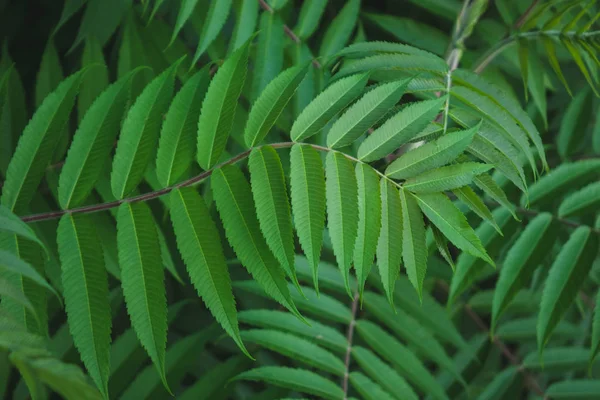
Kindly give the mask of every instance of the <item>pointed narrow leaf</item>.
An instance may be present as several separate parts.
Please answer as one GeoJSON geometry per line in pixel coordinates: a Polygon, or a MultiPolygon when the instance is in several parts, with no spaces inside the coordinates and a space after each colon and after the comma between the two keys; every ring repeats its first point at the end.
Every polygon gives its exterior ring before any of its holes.
{"type": "Polygon", "coordinates": [[[339,148],[351,144],[362,135],[388,112],[400,99],[404,93],[410,79],[383,84],[369,91],[345,111],[343,115],[332,125],[327,136],[327,145],[331,148],[339,148]]]}
{"type": "Polygon", "coordinates": [[[37,243],[41,248],[45,250],[46,248],[43,243],[36,235],[34,231],[25,223],[21,219],[11,212],[8,208],[3,205],[0,205],[0,231],[17,235],[21,237],[37,243]]]}
{"type": "Polygon", "coordinates": [[[352,261],[358,226],[358,205],[357,201],[358,193],[356,178],[350,160],[340,153],[336,152],[328,152],[326,162],[326,187],[328,226],[333,248],[348,294],[352,295],[349,283],[349,273],[352,261]]]}
{"type": "Polygon", "coordinates": [[[548,397],[558,400],[594,400],[600,392],[600,380],[572,379],[574,380],[567,380],[554,383],[549,386],[545,392],[548,397]]]}
{"type": "Polygon", "coordinates": [[[211,1],[209,8],[203,23],[197,48],[191,63],[193,66],[208,48],[218,35],[226,21],[232,5],[232,0],[221,0],[217,1],[211,1]]]}
{"type": "Polygon", "coordinates": [[[405,189],[415,193],[429,193],[442,192],[462,187],[471,183],[474,177],[488,171],[493,166],[486,164],[471,162],[464,162],[442,167],[425,172],[415,177],[407,179],[403,185],[405,189]]]}
{"type": "Polygon", "coordinates": [[[357,20],[360,8],[360,0],[348,0],[343,8],[338,12],[336,16],[329,25],[328,28],[323,37],[319,51],[319,55],[326,59],[332,56],[344,47],[349,41],[357,20]]]}
{"type": "Polygon", "coordinates": [[[591,350],[589,362],[589,366],[591,367],[597,355],[600,350],[600,293],[597,294],[593,318],[592,327],[591,346],[591,350]]]}
{"type": "Polygon", "coordinates": [[[61,299],[56,291],[37,270],[30,265],[25,261],[19,258],[15,255],[5,250],[0,250],[0,270],[3,269],[6,271],[14,272],[28,278],[56,295],[59,300],[61,299]]]}
{"type": "Polygon", "coordinates": [[[178,34],[192,14],[199,0],[182,0],[180,5],[171,39],[169,43],[169,46],[174,42],[178,34]]]}
{"type": "Polygon", "coordinates": [[[124,203],[118,208],[117,223],[117,234],[119,262],[121,266],[121,282],[128,313],[133,327],[142,345],[150,357],[156,368],[164,386],[168,389],[165,373],[165,356],[167,329],[167,308],[165,292],[163,267],[161,261],[159,242],[156,227],[149,207],[144,203],[124,203]]]}
{"type": "Polygon", "coordinates": [[[306,255],[312,269],[315,288],[318,293],[318,267],[320,258],[325,220],[326,201],[324,172],[321,157],[312,147],[296,144],[291,148],[290,160],[291,164],[290,169],[291,198],[294,223],[302,249],[306,255]]]}
{"type": "Polygon", "coordinates": [[[349,374],[349,380],[352,385],[361,395],[365,400],[392,400],[393,398],[390,394],[383,390],[379,385],[372,381],[360,372],[353,372],[349,374]]]}
{"type": "Polygon", "coordinates": [[[171,192],[171,217],[179,249],[186,264],[187,269],[195,288],[215,318],[232,338],[243,352],[249,355],[240,337],[234,298],[232,292],[230,277],[219,239],[219,234],[206,206],[205,201],[197,193],[194,188],[182,188],[171,192]]]}
{"type": "Polygon", "coordinates": [[[262,141],[275,123],[294,94],[307,72],[308,64],[290,68],[281,73],[267,85],[253,105],[250,111],[244,134],[245,143],[249,147],[253,147],[262,141]]]}
{"type": "Polygon", "coordinates": [[[75,134],[60,175],[58,189],[59,201],[63,209],[68,209],[81,205],[93,189],[103,170],[112,150],[114,143],[119,131],[122,118],[125,113],[132,79],[138,70],[135,70],[107,88],[92,104],[83,118],[75,134]]]}
{"type": "Polygon", "coordinates": [[[211,82],[203,102],[198,124],[198,147],[197,152],[198,162],[203,169],[208,170],[217,163],[224,149],[232,127],[238,100],[245,82],[249,49],[251,38],[244,45],[233,53],[218,70],[211,82]]]}
{"type": "Polygon", "coordinates": [[[57,240],[60,254],[65,303],[70,331],[82,360],[94,382],[104,397],[108,397],[108,378],[110,366],[111,320],[108,292],[108,281],[101,248],[95,229],[94,223],[90,216],[85,214],[71,215],[67,214],[61,218],[57,233],[57,240]]]}
{"type": "Polygon", "coordinates": [[[82,68],[90,67],[82,80],[80,92],[78,98],[78,120],[80,123],[89,108],[100,94],[106,89],[109,83],[108,69],[105,62],[102,47],[94,37],[86,38],[86,40],[81,62],[82,68]]]}
{"type": "Polygon", "coordinates": [[[307,340],[291,334],[281,332],[276,330],[264,329],[254,329],[242,331],[242,336],[245,341],[257,344],[261,346],[307,365],[338,376],[343,376],[345,371],[344,363],[337,357],[328,351],[307,340]]]}
{"type": "Polygon", "coordinates": [[[493,261],[489,256],[475,233],[468,223],[465,217],[447,197],[441,193],[423,193],[416,196],[420,207],[423,212],[432,223],[437,226],[442,233],[455,245],[462,250],[472,255],[480,258],[493,266],[495,265],[493,261]]]}
{"type": "Polygon", "coordinates": [[[403,240],[402,249],[403,260],[409,279],[415,288],[420,298],[422,298],[422,289],[427,267],[427,256],[428,252],[426,243],[425,228],[422,215],[416,200],[412,194],[402,189],[399,192],[402,208],[403,231],[402,236],[403,240]]]}
{"type": "Polygon", "coordinates": [[[542,36],[541,39],[545,49],[552,68],[567,91],[572,97],[573,95],[570,88],[565,78],[556,55],[556,50],[552,38],[546,36],[542,36]]]}
{"type": "Polygon", "coordinates": [[[26,127],[19,140],[17,147],[8,167],[6,179],[2,188],[1,203],[14,213],[19,214],[26,210],[52,158],[53,153],[68,120],[79,86],[83,72],[78,72],[65,79],[54,92],[47,96],[26,127]]]}
{"type": "Polygon", "coordinates": [[[311,394],[323,399],[332,400],[343,400],[345,396],[341,388],[336,384],[311,371],[286,367],[272,366],[266,366],[253,369],[242,373],[235,377],[234,380],[245,380],[266,382],[268,384],[293,390],[302,393],[311,394]]]}
{"type": "Polygon", "coordinates": [[[551,214],[543,213],[528,223],[527,227],[519,236],[508,252],[500,272],[494,295],[492,314],[491,332],[493,333],[499,318],[519,291],[528,284],[535,270],[548,254],[549,249],[553,247],[554,241],[558,233],[551,214]]]}
{"type": "Polygon", "coordinates": [[[452,191],[461,202],[465,204],[476,214],[481,218],[489,223],[501,234],[503,234],[494,219],[492,213],[481,198],[480,198],[470,186],[464,186],[459,188],[453,189],[452,191]]]}
{"type": "Polygon", "coordinates": [[[368,80],[368,74],[356,74],[337,81],[331,85],[321,93],[310,103],[303,110],[293,124],[290,135],[294,141],[300,141],[312,136],[319,132],[330,120],[342,110],[362,92],[368,80]]]}
{"type": "Polygon", "coordinates": [[[381,206],[381,229],[376,250],[379,272],[388,301],[393,305],[393,295],[396,280],[399,274],[402,255],[403,231],[403,221],[402,208],[398,191],[394,185],[386,179],[380,179],[381,206]]]}
{"type": "Polygon", "coordinates": [[[363,163],[357,163],[355,169],[358,191],[358,232],[354,249],[354,267],[358,284],[358,290],[362,300],[364,286],[373,264],[379,236],[381,229],[381,201],[379,185],[379,177],[373,168],[363,163]]]}
{"type": "Polygon", "coordinates": [[[239,168],[227,166],[215,171],[211,178],[211,185],[215,201],[229,241],[241,262],[266,293],[293,313],[301,318],[294,304],[282,269],[270,250],[261,232],[255,209],[250,186],[239,168]]]}
{"type": "Polygon", "coordinates": [[[449,250],[447,240],[446,238],[434,224],[431,227],[434,239],[439,253],[449,265],[454,273],[455,270],[455,264],[452,255],[449,250]]]}
{"type": "Polygon", "coordinates": [[[553,331],[562,318],[573,301],[585,280],[598,251],[598,240],[597,235],[591,232],[590,228],[582,226],[576,229],[562,248],[549,271],[542,297],[538,319],[537,332],[538,349],[541,354],[553,331]]]}
{"type": "Polygon", "coordinates": [[[285,37],[284,32],[284,24],[281,16],[277,13],[263,12],[260,18],[258,37],[252,84],[252,99],[257,99],[269,83],[280,73],[283,66],[284,46],[285,37]]]}
{"type": "Polygon", "coordinates": [[[292,228],[292,220],[284,172],[277,152],[270,145],[253,149],[249,158],[249,167],[251,175],[251,182],[252,192],[256,209],[256,214],[263,234],[269,247],[292,282],[299,287],[294,266],[294,240],[292,228]]]}
{"type": "Polygon", "coordinates": [[[386,174],[392,178],[397,179],[404,179],[415,176],[431,169],[442,166],[449,163],[458,157],[467,147],[473,139],[474,135],[479,130],[479,125],[468,129],[449,133],[434,141],[421,146],[406,153],[389,165],[386,170],[386,174]]]}
{"type": "Polygon", "coordinates": [[[319,22],[325,10],[327,4],[327,0],[307,0],[302,3],[302,5],[296,26],[295,25],[294,31],[299,38],[305,40],[311,36],[315,32],[319,25],[319,22]]]}
{"type": "Polygon", "coordinates": [[[197,135],[197,124],[203,100],[207,90],[210,79],[209,70],[211,66],[206,66],[186,81],[181,89],[174,98],[167,112],[160,134],[156,162],[156,175],[163,188],[169,186],[177,182],[191,165],[195,155],[197,135]]]}
{"type": "Polygon", "coordinates": [[[448,399],[443,389],[418,358],[414,354],[398,341],[378,326],[366,320],[358,320],[356,328],[358,333],[372,349],[391,363],[395,368],[403,376],[416,386],[423,392],[427,393],[435,399],[448,399]]]}
{"type": "Polygon", "coordinates": [[[143,178],[145,170],[154,155],[159,136],[163,115],[167,111],[173,91],[174,78],[181,59],[153,80],[143,91],[128,112],[124,122],[112,165],[111,182],[112,193],[117,199],[121,199],[134,190],[143,178]]]}
{"type": "Polygon", "coordinates": [[[360,346],[352,346],[352,358],[357,362],[361,369],[390,393],[398,400],[417,400],[418,397],[413,390],[404,379],[391,367],[384,362],[377,356],[369,350],[360,346]]]}
{"type": "Polygon", "coordinates": [[[243,45],[254,33],[258,19],[259,2],[252,0],[241,0],[243,1],[234,3],[236,15],[236,22],[229,48],[229,53],[233,52],[243,45]]]}
{"type": "Polygon", "coordinates": [[[360,146],[358,152],[358,158],[366,162],[370,162],[375,161],[384,157],[391,153],[423,131],[436,116],[442,104],[447,100],[444,96],[443,98],[415,103],[410,104],[388,120],[368,136],[360,146]]]}
{"type": "Polygon", "coordinates": [[[508,199],[504,192],[492,178],[489,174],[485,173],[475,177],[473,179],[474,184],[479,187],[482,191],[505,208],[509,210],[515,220],[520,220],[517,215],[515,211],[515,207],[508,199]]]}

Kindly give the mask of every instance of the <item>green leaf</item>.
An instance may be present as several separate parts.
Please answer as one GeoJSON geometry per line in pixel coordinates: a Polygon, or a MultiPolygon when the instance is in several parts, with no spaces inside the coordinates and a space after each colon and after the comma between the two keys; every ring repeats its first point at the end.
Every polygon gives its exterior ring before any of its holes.
{"type": "Polygon", "coordinates": [[[536,172],[532,154],[526,139],[522,137],[524,132],[534,145],[545,169],[549,170],[541,137],[534,123],[518,102],[506,94],[500,89],[475,73],[459,69],[453,72],[453,81],[470,88],[466,91],[460,90],[460,99],[479,111],[503,130],[514,145],[520,148],[529,159],[533,171],[536,172]]]}
{"type": "Polygon", "coordinates": [[[89,0],[79,26],[79,30],[69,52],[71,52],[88,37],[95,37],[102,46],[106,43],[115,31],[121,22],[122,18],[131,7],[132,0],[89,0]]]}
{"type": "Polygon", "coordinates": [[[467,147],[473,139],[474,135],[479,130],[479,125],[466,130],[451,132],[432,142],[427,143],[404,154],[389,165],[386,170],[386,175],[395,179],[404,179],[418,175],[426,171],[445,165],[457,158],[467,147]]]}
{"type": "Polygon", "coordinates": [[[589,123],[588,118],[592,110],[592,103],[589,90],[581,90],[575,96],[566,108],[562,118],[556,141],[558,152],[563,161],[573,154],[581,143],[581,132],[585,131],[589,123]]]}
{"type": "Polygon", "coordinates": [[[388,33],[394,36],[398,41],[415,46],[442,56],[448,47],[449,39],[445,33],[435,27],[418,22],[410,18],[403,18],[390,15],[382,15],[366,13],[366,18],[374,23],[388,33]]]}
{"type": "Polygon", "coordinates": [[[337,13],[335,18],[330,23],[322,39],[318,55],[326,59],[332,56],[344,47],[349,40],[356,24],[360,8],[360,0],[348,0],[343,8],[337,13]]]}
{"type": "Polygon", "coordinates": [[[198,122],[198,148],[197,152],[198,162],[203,169],[208,170],[216,164],[223,152],[232,127],[238,99],[241,93],[245,81],[249,49],[251,38],[246,43],[232,54],[219,69],[212,80],[202,104],[202,108],[198,122]]]}
{"type": "Polygon", "coordinates": [[[492,178],[489,174],[482,174],[473,178],[473,183],[477,186],[486,194],[501,205],[510,212],[515,220],[520,221],[515,211],[515,207],[508,199],[505,193],[500,187],[492,178]]]}
{"type": "Polygon", "coordinates": [[[427,267],[427,249],[425,232],[425,228],[422,215],[416,200],[414,196],[402,189],[399,192],[402,208],[403,233],[402,234],[403,241],[402,248],[402,252],[404,263],[409,279],[417,291],[420,299],[422,298],[422,289],[427,267]]]}
{"type": "Polygon", "coordinates": [[[320,20],[324,13],[327,4],[327,0],[307,0],[302,3],[297,23],[294,29],[295,34],[305,42],[318,28],[320,20]]]}
{"type": "Polygon", "coordinates": [[[108,378],[110,366],[111,320],[108,292],[108,281],[101,247],[92,218],[88,215],[83,214],[71,215],[67,214],[61,218],[57,233],[57,239],[60,255],[65,302],[70,332],[83,362],[90,374],[96,385],[104,397],[108,398],[108,378]]]}
{"type": "Polygon", "coordinates": [[[140,67],[152,66],[152,70],[150,69],[145,69],[132,80],[131,98],[136,99],[151,80],[155,77],[155,73],[161,72],[163,68],[154,67],[151,59],[149,55],[149,46],[145,45],[141,35],[142,27],[135,13],[129,12],[123,24],[120,45],[118,52],[117,67],[117,77],[121,78],[125,76],[130,72],[140,67]]]}
{"type": "Polygon", "coordinates": [[[79,86],[83,72],[77,72],[62,82],[54,92],[47,96],[24,130],[8,168],[2,191],[1,203],[16,214],[20,214],[27,209],[30,202],[33,197],[38,186],[45,173],[46,168],[51,161],[54,151],[68,120],[79,86]]]}
{"type": "Polygon", "coordinates": [[[546,350],[542,357],[535,351],[526,355],[523,360],[523,366],[532,371],[543,371],[547,373],[566,373],[585,370],[590,357],[590,350],[582,347],[568,346],[570,347],[553,347],[546,350]]]}
{"type": "Polygon", "coordinates": [[[587,227],[578,227],[571,235],[569,240],[565,243],[550,269],[543,292],[538,321],[537,335],[538,349],[541,354],[557,324],[562,318],[573,301],[585,280],[597,253],[598,237],[587,227]]]}
{"type": "Polygon", "coordinates": [[[124,203],[118,208],[117,223],[117,234],[119,262],[121,267],[121,274],[122,286],[128,313],[133,327],[141,343],[152,360],[165,387],[170,391],[165,377],[165,354],[167,330],[167,308],[165,294],[163,267],[161,263],[160,249],[156,227],[149,207],[144,203],[124,203]]]}
{"type": "Polygon", "coordinates": [[[377,384],[372,381],[360,372],[353,372],[349,374],[349,380],[352,385],[361,395],[364,399],[369,400],[390,400],[394,398],[385,391],[377,384]]]}
{"type": "Polygon", "coordinates": [[[250,367],[250,361],[245,357],[241,357],[237,356],[228,358],[226,361],[219,363],[209,370],[202,374],[202,376],[191,385],[186,387],[184,391],[178,396],[178,400],[208,400],[231,393],[234,389],[233,385],[227,385],[232,378],[250,367]]]}
{"type": "Polygon", "coordinates": [[[63,209],[69,209],[81,205],[87,198],[95,186],[102,173],[106,163],[106,159],[109,158],[119,131],[122,118],[125,113],[131,85],[131,80],[139,70],[135,70],[108,87],[93,103],[81,122],[75,134],[60,175],[58,189],[59,201],[63,209]]]}
{"type": "Polygon", "coordinates": [[[78,98],[78,121],[81,122],[85,114],[96,99],[107,87],[109,83],[108,69],[105,62],[102,47],[95,38],[91,37],[86,39],[81,61],[82,68],[90,67],[82,79],[81,88],[78,98]]]}
{"type": "Polygon", "coordinates": [[[223,251],[220,245],[219,234],[206,206],[204,199],[192,188],[182,188],[171,192],[171,216],[178,247],[181,253],[194,286],[215,318],[233,339],[241,350],[250,357],[240,337],[234,297],[233,297],[230,278],[223,251]]]}
{"type": "Polygon", "coordinates": [[[278,13],[262,12],[260,19],[258,37],[258,42],[256,46],[256,54],[253,78],[252,83],[252,99],[257,99],[269,83],[280,73],[283,66],[284,46],[285,35],[284,34],[284,24],[282,19],[278,13]]]}
{"type": "Polygon", "coordinates": [[[493,261],[489,256],[475,233],[468,223],[465,217],[447,197],[441,193],[423,193],[415,196],[418,200],[419,206],[427,218],[455,245],[460,249],[472,255],[480,258],[493,266],[495,265],[493,261]]]}
{"type": "Polygon", "coordinates": [[[273,366],[269,367],[261,367],[246,371],[235,377],[234,380],[240,380],[261,381],[276,386],[292,390],[297,392],[311,394],[324,399],[333,400],[343,400],[345,396],[342,390],[334,383],[313,372],[307,370],[284,367],[273,366]]]}
{"type": "Polygon", "coordinates": [[[250,155],[248,164],[251,175],[252,192],[256,209],[256,213],[262,232],[271,251],[294,284],[299,288],[294,265],[294,238],[292,228],[292,220],[284,172],[277,152],[270,145],[253,149],[250,155]]]}
{"type": "Polygon", "coordinates": [[[0,269],[16,273],[28,278],[35,282],[39,285],[47,289],[55,295],[60,302],[60,297],[56,291],[45,279],[39,272],[25,261],[13,254],[4,250],[0,250],[0,269]]]}
{"type": "Polygon", "coordinates": [[[122,199],[134,190],[143,178],[145,170],[154,155],[159,136],[163,115],[167,111],[173,91],[174,79],[180,60],[153,80],[142,92],[128,112],[123,124],[112,167],[111,180],[112,193],[118,199],[122,199]]]}
{"type": "Polygon", "coordinates": [[[316,134],[336,115],[342,110],[362,92],[368,80],[368,74],[357,74],[337,81],[331,85],[321,93],[310,103],[303,110],[293,124],[290,135],[293,141],[298,141],[303,140],[316,134]]]}
{"type": "Polygon", "coordinates": [[[503,371],[495,375],[491,381],[480,394],[477,398],[477,400],[495,400],[505,398],[506,396],[510,396],[511,391],[510,390],[513,385],[514,380],[518,377],[518,370],[514,367],[508,367],[503,371]]]}
{"type": "Polygon", "coordinates": [[[448,242],[447,240],[436,226],[432,225],[431,228],[435,243],[438,251],[451,268],[454,273],[456,267],[452,255],[449,250],[448,246],[448,242]]]}
{"type": "Polygon", "coordinates": [[[525,91],[525,100],[528,101],[528,91],[529,69],[529,51],[528,40],[522,38],[518,40],[519,52],[519,61],[521,70],[521,74],[525,91]]]}
{"type": "MultiPolygon", "coordinates": [[[[459,296],[477,280],[483,271],[492,270],[484,263],[488,261],[469,254],[463,253],[457,258],[456,270],[450,286],[450,292],[448,300],[449,305],[453,304],[459,296]]],[[[510,219],[510,214],[506,209],[498,208],[493,213],[494,219],[506,236],[501,236],[495,228],[489,223],[485,221],[480,224],[475,233],[477,238],[481,238],[482,247],[487,249],[488,253],[491,257],[496,257],[500,251],[501,246],[505,243],[505,237],[509,238],[517,227],[516,221],[510,219]]]]}
{"type": "Polygon", "coordinates": [[[59,21],[54,28],[53,34],[56,34],[61,27],[75,14],[84,6],[87,0],[68,0],[64,2],[64,3],[59,21]]]}
{"type": "MultiPolygon", "coordinates": [[[[568,191],[574,188],[580,188],[586,183],[594,180],[599,176],[600,166],[600,160],[594,159],[577,161],[572,163],[563,163],[533,184],[530,188],[529,193],[529,205],[532,205],[544,202],[549,202],[554,199],[558,198],[568,191]]],[[[521,204],[525,205],[527,201],[527,197],[521,197],[521,204]]]]}
{"type": "MultiPolygon", "coordinates": [[[[222,0],[220,1],[213,1],[211,2],[203,24],[197,48],[191,63],[192,66],[196,64],[198,60],[204,53],[210,45],[217,37],[228,17],[232,4],[232,0],[222,0]]],[[[243,79],[241,84],[243,87],[243,79]]]]}
{"type": "Polygon", "coordinates": [[[359,294],[362,300],[365,283],[373,264],[379,236],[381,228],[381,200],[379,186],[379,177],[373,168],[366,164],[362,163],[357,163],[355,169],[358,191],[358,231],[356,241],[354,247],[354,254],[353,258],[357,281],[359,294]]]}
{"type": "MultiPolygon", "coordinates": [[[[417,73],[422,72],[436,76],[442,77],[447,73],[448,67],[443,59],[436,57],[433,58],[429,55],[425,55],[403,54],[380,54],[353,61],[342,66],[335,77],[340,78],[353,74],[371,72],[374,79],[378,78],[389,79],[390,76],[395,78],[406,77],[407,74],[413,75],[417,73]]],[[[425,82],[429,83],[425,87],[434,91],[438,91],[445,88],[436,80],[432,82],[431,80],[423,81],[416,79],[411,82],[416,85],[425,82]]]]}
{"type": "Polygon", "coordinates": [[[464,162],[442,167],[425,172],[415,177],[410,178],[405,181],[403,185],[405,189],[415,193],[430,193],[441,192],[462,187],[471,183],[474,177],[488,171],[493,166],[486,164],[471,162],[464,162]]]}
{"type": "Polygon", "coordinates": [[[318,293],[318,267],[320,258],[325,220],[326,201],[324,172],[321,157],[312,147],[299,144],[295,144],[291,149],[290,160],[290,172],[291,200],[295,226],[302,249],[306,255],[312,269],[315,289],[318,293]]]}
{"type": "Polygon", "coordinates": [[[390,154],[404,144],[412,139],[418,134],[424,130],[435,117],[446,98],[442,97],[443,98],[415,103],[410,104],[392,117],[369,135],[361,144],[358,150],[358,158],[363,161],[370,162],[378,160],[390,154]]]}
{"type": "Polygon", "coordinates": [[[285,279],[284,272],[270,250],[260,230],[252,197],[250,186],[240,170],[232,166],[226,166],[215,171],[211,177],[211,185],[214,197],[228,240],[244,266],[261,286],[266,293],[297,316],[302,318],[295,306],[285,279]]]}
{"type": "Polygon", "coordinates": [[[53,38],[50,38],[47,43],[43,54],[38,72],[36,76],[35,95],[35,103],[36,107],[39,107],[47,96],[54,91],[64,78],[59,56],[55,47],[53,38]]]}
{"type": "Polygon", "coordinates": [[[547,388],[546,393],[550,398],[560,400],[564,399],[567,400],[591,400],[595,399],[600,391],[600,380],[591,380],[578,379],[574,380],[567,380],[554,383],[547,388]]]}
{"type": "Polygon", "coordinates": [[[210,80],[209,70],[211,65],[208,65],[188,79],[174,98],[167,112],[165,120],[160,133],[156,162],[156,173],[159,181],[164,188],[177,182],[191,165],[195,155],[195,147],[197,136],[197,123],[200,113],[202,102],[205,96],[210,80]]]}
{"type": "Polygon", "coordinates": [[[347,346],[347,341],[344,335],[333,328],[310,319],[306,319],[309,325],[304,323],[291,314],[283,311],[270,310],[264,309],[262,310],[249,310],[241,311],[238,315],[240,321],[246,324],[263,328],[281,330],[295,335],[304,337],[314,343],[332,350],[339,354],[345,354],[347,346]]]}
{"type": "Polygon", "coordinates": [[[229,54],[242,46],[254,34],[258,18],[259,2],[252,0],[242,0],[239,2],[234,3],[236,16],[236,22],[229,48],[229,54]]]}
{"type": "Polygon", "coordinates": [[[356,240],[358,228],[358,205],[357,201],[358,193],[356,177],[353,170],[351,161],[339,152],[328,152],[326,160],[326,187],[328,226],[335,256],[343,277],[347,292],[352,297],[349,281],[349,272],[353,258],[354,246],[356,240]]]}
{"type": "Polygon", "coordinates": [[[338,376],[343,376],[345,372],[345,366],[341,359],[340,359],[328,351],[316,345],[309,341],[294,335],[273,330],[265,329],[242,330],[242,336],[245,341],[253,343],[307,365],[338,376]]]}
{"type": "Polygon", "coordinates": [[[391,367],[384,362],[377,356],[369,350],[360,346],[352,346],[352,357],[357,362],[361,369],[390,393],[398,400],[417,400],[418,397],[413,390],[403,378],[391,367]]]}
{"type": "Polygon", "coordinates": [[[565,78],[557,58],[555,46],[553,42],[552,38],[546,36],[542,36],[541,39],[545,49],[552,68],[567,91],[571,97],[573,95],[565,78]]]}
{"type": "Polygon", "coordinates": [[[179,9],[175,23],[172,36],[170,41],[169,46],[174,42],[177,36],[187,21],[190,17],[196,7],[198,0],[182,0],[179,9]]]}
{"type": "Polygon", "coordinates": [[[596,296],[596,300],[593,318],[592,326],[591,347],[591,351],[589,361],[590,368],[600,350],[600,308],[598,308],[600,304],[600,293],[596,296]]]}
{"type": "Polygon", "coordinates": [[[347,109],[331,127],[327,136],[327,145],[331,148],[340,148],[351,144],[362,135],[388,112],[400,99],[404,93],[409,80],[404,80],[386,83],[368,91],[364,96],[347,109]]]}
{"type": "Polygon", "coordinates": [[[519,291],[528,284],[535,270],[542,262],[552,247],[558,233],[551,214],[547,213],[542,213],[528,223],[525,229],[519,236],[508,252],[500,272],[494,295],[491,330],[492,335],[499,318],[519,291]]]}
{"type": "Polygon", "coordinates": [[[489,222],[501,235],[502,233],[495,221],[492,213],[481,198],[480,198],[470,186],[462,186],[464,187],[457,188],[452,191],[461,202],[465,204],[476,214],[485,221],[489,222]]]}
{"type": "Polygon", "coordinates": [[[8,208],[3,205],[0,205],[0,231],[1,231],[17,235],[21,237],[29,240],[36,243],[43,249],[47,251],[45,246],[42,241],[38,238],[33,230],[25,223],[21,219],[11,212],[8,208]]]}
{"type": "Polygon", "coordinates": [[[253,147],[264,139],[279,117],[294,94],[300,83],[304,78],[309,67],[307,64],[287,69],[271,80],[255,102],[250,111],[244,134],[245,143],[249,147],[253,147]]]}
{"type": "MultiPolygon", "coordinates": [[[[98,400],[102,398],[99,392],[89,383],[87,378],[78,367],[72,364],[66,364],[59,360],[48,357],[28,357],[26,352],[14,352],[9,355],[10,360],[19,370],[24,377],[29,377],[42,382],[49,386],[52,390],[59,394],[66,400],[98,400]]],[[[28,380],[26,379],[29,389],[32,390],[28,380]]]]}
{"type": "Polygon", "coordinates": [[[445,370],[450,372],[459,379],[463,380],[456,368],[452,359],[447,355],[446,351],[436,339],[422,326],[418,322],[405,312],[399,309],[394,311],[387,306],[385,298],[372,292],[367,292],[364,298],[366,310],[384,325],[393,333],[415,349],[422,357],[433,361],[445,370]]]}
{"type": "Polygon", "coordinates": [[[382,210],[381,217],[381,229],[376,252],[379,271],[385,292],[389,302],[393,305],[393,296],[395,284],[399,274],[402,255],[403,233],[403,222],[402,207],[398,191],[392,182],[386,179],[380,179],[381,206],[382,210]]]}
{"type": "Polygon", "coordinates": [[[568,37],[562,38],[561,36],[561,42],[567,49],[586,80],[591,89],[593,90],[596,96],[600,96],[596,87],[596,84],[591,74],[593,71],[588,71],[581,53],[585,54],[585,50],[581,48],[578,42],[573,38],[568,37]]]}
{"type": "Polygon", "coordinates": [[[436,399],[448,399],[443,389],[440,385],[415,355],[397,340],[378,326],[366,320],[358,320],[356,326],[357,331],[367,344],[381,356],[388,360],[394,367],[402,375],[421,390],[436,399]]]}

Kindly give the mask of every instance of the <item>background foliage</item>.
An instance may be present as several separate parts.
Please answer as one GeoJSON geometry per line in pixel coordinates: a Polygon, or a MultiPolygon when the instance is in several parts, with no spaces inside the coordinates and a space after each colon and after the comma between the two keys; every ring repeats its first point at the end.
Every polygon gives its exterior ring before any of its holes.
{"type": "Polygon", "coordinates": [[[414,0],[398,2],[247,0],[67,0],[63,2],[0,0],[0,173],[3,177],[0,215],[0,392],[5,398],[217,398],[514,399],[596,399],[600,397],[599,364],[595,361],[600,345],[598,240],[600,229],[600,143],[598,62],[600,4],[594,0],[414,0]]]}

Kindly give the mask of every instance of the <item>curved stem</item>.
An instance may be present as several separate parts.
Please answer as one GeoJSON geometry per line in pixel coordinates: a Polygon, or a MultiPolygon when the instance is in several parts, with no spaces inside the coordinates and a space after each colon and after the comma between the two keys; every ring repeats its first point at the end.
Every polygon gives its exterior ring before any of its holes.
{"type": "MultiPolygon", "coordinates": [[[[93,213],[106,210],[117,207],[125,203],[133,203],[151,200],[167,194],[176,189],[195,185],[196,184],[211,176],[213,172],[227,165],[234,164],[249,157],[252,150],[266,146],[270,146],[276,149],[289,148],[296,144],[309,146],[319,151],[326,152],[336,152],[341,154],[353,162],[362,163],[362,161],[345,153],[322,146],[307,143],[291,142],[282,142],[257,146],[245,151],[218,165],[191,178],[171,186],[131,197],[106,203],[84,206],[71,209],[55,211],[25,216],[20,218],[25,222],[33,222],[59,218],[63,215],[68,214],[93,213]]],[[[402,186],[373,167],[373,169],[376,173],[383,178],[391,182],[398,187],[402,186]]]]}

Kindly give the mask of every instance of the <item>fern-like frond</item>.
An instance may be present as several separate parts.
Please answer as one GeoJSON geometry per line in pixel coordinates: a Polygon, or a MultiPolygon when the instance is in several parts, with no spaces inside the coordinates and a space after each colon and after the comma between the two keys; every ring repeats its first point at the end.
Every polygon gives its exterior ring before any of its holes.
{"type": "Polygon", "coordinates": [[[61,218],[57,233],[57,238],[61,260],[62,278],[65,302],[70,332],[84,364],[89,372],[96,385],[105,398],[108,398],[108,377],[110,366],[111,318],[108,294],[108,282],[103,260],[102,249],[96,233],[92,218],[87,215],[66,215],[61,218]]]}

